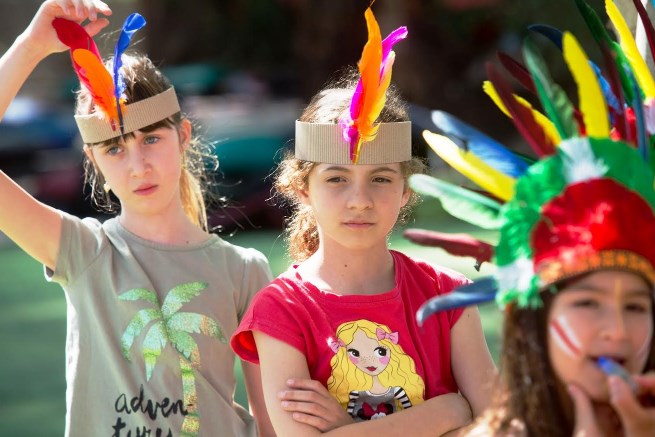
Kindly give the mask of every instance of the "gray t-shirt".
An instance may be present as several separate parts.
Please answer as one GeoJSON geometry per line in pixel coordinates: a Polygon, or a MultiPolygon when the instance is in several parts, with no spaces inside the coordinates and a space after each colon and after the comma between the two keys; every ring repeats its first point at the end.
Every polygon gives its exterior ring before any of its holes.
{"type": "Polygon", "coordinates": [[[60,250],[55,271],[45,271],[48,279],[57,282],[64,288],[67,300],[66,378],[67,382],[66,436],[174,436],[183,435],[218,436],[256,436],[256,425],[247,412],[232,400],[235,388],[234,367],[235,356],[228,341],[236,329],[254,294],[271,280],[271,273],[265,258],[260,252],[235,246],[213,235],[204,243],[184,247],[159,244],[142,239],[123,228],[115,218],[102,223],[94,219],[80,219],[64,214],[60,250]]]}

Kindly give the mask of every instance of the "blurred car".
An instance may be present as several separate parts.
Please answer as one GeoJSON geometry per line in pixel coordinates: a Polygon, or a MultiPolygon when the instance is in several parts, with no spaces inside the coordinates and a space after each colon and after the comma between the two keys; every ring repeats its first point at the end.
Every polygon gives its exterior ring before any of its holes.
{"type": "Polygon", "coordinates": [[[57,208],[61,208],[74,214],[89,214],[90,208],[84,200],[82,189],[83,174],[81,148],[73,146],[78,140],[77,128],[71,113],[70,103],[58,103],[48,102],[31,97],[18,96],[10,105],[0,124],[0,168],[25,189],[38,199],[57,208]]]}

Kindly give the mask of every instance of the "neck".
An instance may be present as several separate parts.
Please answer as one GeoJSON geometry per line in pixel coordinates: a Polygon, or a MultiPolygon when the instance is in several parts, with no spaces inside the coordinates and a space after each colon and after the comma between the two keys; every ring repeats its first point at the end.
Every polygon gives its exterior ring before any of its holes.
{"type": "Polygon", "coordinates": [[[191,222],[182,209],[179,209],[168,213],[147,215],[122,211],[118,219],[122,226],[134,234],[144,239],[158,243],[174,245],[188,245],[201,243],[207,239],[208,235],[203,229],[191,222]]]}
{"type": "Polygon", "coordinates": [[[321,289],[341,295],[350,295],[359,294],[370,295],[383,293],[389,291],[395,287],[395,271],[393,258],[385,244],[384,247],[376,250],[369,249],[358,251],[331,250],[322,246],[306,261],[299,266],[300,273],[305,279],[321,289]]]}

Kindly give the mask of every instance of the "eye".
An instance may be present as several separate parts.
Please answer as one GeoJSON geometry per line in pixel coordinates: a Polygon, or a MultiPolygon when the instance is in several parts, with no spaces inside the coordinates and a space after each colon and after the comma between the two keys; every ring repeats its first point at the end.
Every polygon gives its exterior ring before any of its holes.
{"type": "Polygon", "coordinates": [[[650,310],[650,306],[642,303],[634,302],[632,303],[627,303],[625,307],[626,310],[630,312],[641,313],[645,313],[650,310]]]}
{"type": "Polygon", "coordinates": [[[331,183],[336,183],[345,182],[345,178],[341,176],[333,176],[326,179],[326,182],[331,183]]]}
{"type": "Polygon", "coordinates": [[[356,349],[352,348],[349,348],[347,351],[349,355],[350,355],[357,358],[360,356],[360,352],[356,349]]]}
{"type": "Polygon", "coordinates": [[[575,300],[574,300],[571,305],[577,308],[595,308],[599,305],[597,301],[593,299],[587,298],[582,298],[575,300]]]}
{"type": "Polygon", "coordinates": [[[104,152],[106,155],[113,156],[117,155],[122,149],[120,146],[116,145],[111,145],[113,146],[109,146],[104,149],[104,152]]]}
{"type": "Polygon", "coordinates": [[[147,144],[153,144],[159,141],[160,137],[156,135],[148,135],[144,137],[144,143],[147,144]]]}
{"type": "Polygon", "coordinates": [[[376,347],[374,350],[375,354],[380,357],[384,357],[387,356],[388,352],[388,351],[386,348],[382,347],[376,347]]]}
{"type": "Polygon", "coordinates": [[[379,183],[383,184],[387,183],[391,183],[392,181],[391,179],[386,177],[379,176],[372,179],[374,183],[379,183]]]}

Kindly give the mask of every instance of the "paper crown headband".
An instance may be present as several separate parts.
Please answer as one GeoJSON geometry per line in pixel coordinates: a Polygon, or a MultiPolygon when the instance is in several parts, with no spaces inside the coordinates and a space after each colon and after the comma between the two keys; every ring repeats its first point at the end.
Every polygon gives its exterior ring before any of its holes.
{"type": "Polygon", "coordinates": [[[162,120],[180,111],[179,104],[173,88],[152,97],[133,103],[126,102],[124,77],[121,71],[122,55],[128,47],[135,32],[145,26],[146,21],[139,13],[133,13],[126,19],[122,28],[114,51],[113,66],[111,74],[104,65],[98,49],[93,40],[80,25],[72,21],[60,18],[54,19],[52,24],[61,42],[70,48],[74,69],[82,85],[91,93],[96,108],[93,114],[74,116],[84,143],[91,144],[105,141],[145,127],[162,120]]]}
{"type": "MultiPolygon", "coordinates": [[[[406,236],[416,241],[443,248],[456,255],[475,256],[478,263],[493,260],[498,268],[496,274],[459,289],[446,296],[431,300],[416,314],[420,323],[433,312],[494,300],[501,304],[515,304],[521,307],[538,307],[541,303],[539,292],[560,281],[603,268],[619,269],[636,273],[655,285],[655,197],[652,144],[655,139],[655,123],[651,123],[654,108],[655,84],[618,9],[611,0],[607,0],[606,5],[610,18],[619,32],[621,43],[615,43],[608,35],[594,11],[581,0],[575,0],[601,48],[605,63],[603,71],[589,60],[573,35],[548,26],[536,26],[531,29],[548,36],[560,49],[577,85],[579,106],[575,107],[561,88],[551,80],[545,63],[533,44],[526,40],[523,53],[528,68],[504,54],[498,54],[503,66],[541,101],[545,115],[536,110],[525,100],[513,94],[510,86],[492,64],[487,65],[489,80],[483,88],[507,115],[540,158],[536,161],[515,154],[485,135],[447,113],[434,111],[433,120],[446,136],[424,131],[424,137],[432,149],[447,162],[490,194],[485,195],[426,176],[412,176],[409,184],[417,191],[440,199],[445,209],[453,215],[480,227],[499,231],[499,241],[496,247],[468,236],[447,235],[421,230],[410,230],[406,236]]],[[[641,4],[635,1],[652,48],[655,54],[655,32],[641,4]]]]}
{"type": "Polygon", "coordinates": [[[352,98],[349,113],[346,117],[339,120],[339,124],[324,124],[296,121],[295,154],[297,158],[309,161],[339,164],[372,164],[407,161],[411,159],[411,122],[385,123],[375,123],[386,103],[386,93],[389,86],[395,54],[392,50],[393,45],[407,36],[407,29],[403,27],[398,28],[382,41],[379,25],[369,7],[365,13],[368,32],[368,40],[363,50],[358,66],[361,75],[352,98]]]}

